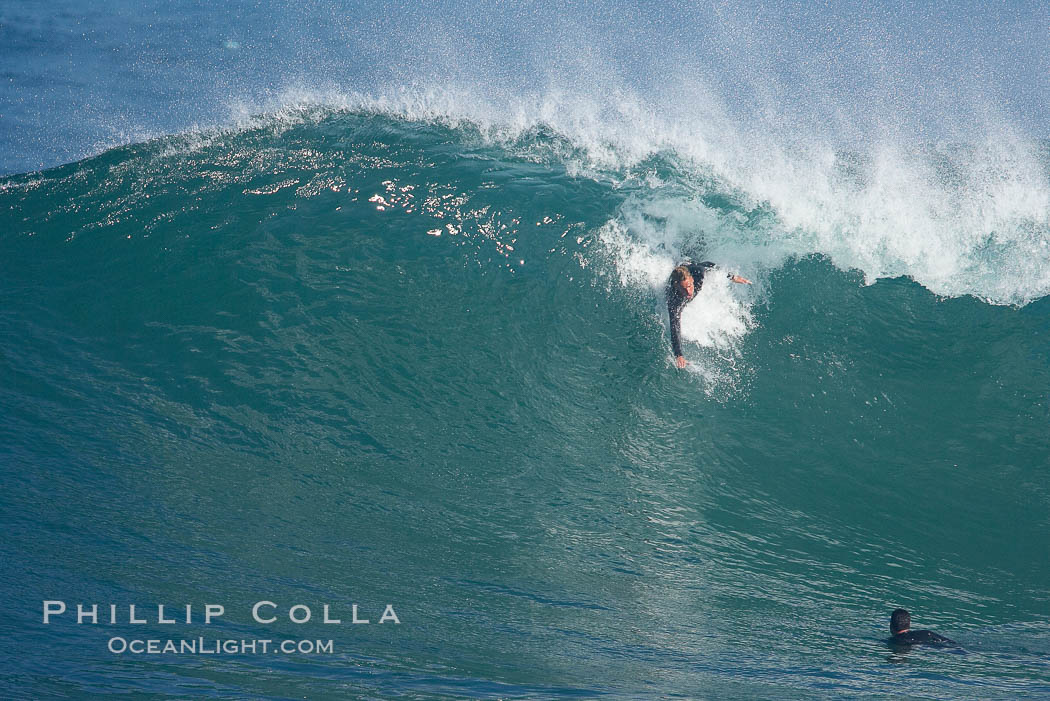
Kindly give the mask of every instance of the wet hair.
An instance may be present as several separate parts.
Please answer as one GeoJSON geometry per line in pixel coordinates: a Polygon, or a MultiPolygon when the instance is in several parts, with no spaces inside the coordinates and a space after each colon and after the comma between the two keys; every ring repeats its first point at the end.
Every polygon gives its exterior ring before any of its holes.
{"type": "Polygon", "coordinates": [[[899,632],[910,628],[911,622],[910,614],[906,609],[898,608],[892,612],[890,625],[891,633],[896,634],[899,632]]]}
{"type": "Polygon", "coordinates": [[[673,270],[671,276],[672,285],[680,285],[686,278],[690,278],[692,277],[688,267],[685,265],[680,265],[673,270]]]}

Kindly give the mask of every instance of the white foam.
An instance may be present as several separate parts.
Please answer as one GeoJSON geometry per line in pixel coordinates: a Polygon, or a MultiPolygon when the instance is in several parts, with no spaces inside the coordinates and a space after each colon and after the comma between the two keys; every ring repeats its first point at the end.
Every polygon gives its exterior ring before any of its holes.
{"type": "MultiPolygon", "coordinates": [[[[333,85],[286,88],[255,99],[234,101],[226,127],[201,127],[173,140],[167,152],[198,149],[229,130],[270,129],[277,132],[342,111],[369,112],[466,128],[524,158],[561,163],[573,176],[600,179],[639,190],[619,214],[632,241],[666,259],[678,258],[691,232],[703,231],[706,242],[741,268],[771,268],[793,256],[824,255],[841,269],[859,269],[870,283],[882,277],[908,276],[941,296],[973,295],[994,303],[1023,304],[1050,294],[1050,184],[1047,165],[1036,143],[987,106],[973,106],[971,122],[979,125],[964,143],[929,144],[907,136],[889,114],[870,116],[876,128],[861,141],[854,138],[859,128],[843,129],[844,115],[830,116],[823,125],[776,113],[776,91],[754,90],[764,107],[751,122],[740,122],[708,83],[684,70],[660,76],[660,88],[643,94],[620,83],[610,71],[583,82],[571,71],[552,77],[543,89],[471,82],[391,83],[368,92],[333,85]],[[714,193],[733,203],[731,208],[713,212],[700,203],[703,196],[714,193]],[[653,155],[674,166],[672,174],[655,177],[645,162],[653,155]],[[652,216],[664,220],[661,228],[641,224],[652,216]],[[749,216],[746,227],[734,218],[749,216]],[[535,138],[542,132],[559,138],[535,138]]],[[[601,64],[591,56],[586,65],[601,64]]]]}
{"type": "MultiPolygon", "coordinates": [[[[651,104],[637,94],[616,86],[605,96],[559,89],[519,95],[457,87],[392,87],[376,93],[294,90],[277,95],[261,106],[278,127],[324,116],[326,109],[372,112],[477,129],[483,137],[528,157],[545,148],[544,158],[559,158],[573,175],[629,183],[648,182],[649,198],[641,195],[621,213],[637,243],[674,258],[679,252],[673,244],[685,228],[699,229],[731,248],[759,259],[741,262],[768,265],[791,256],[823,254],[841,269],[861,269],[869,283],[881,277],[909,276],[939,295],[971,295],[996,303],[1023,304],[1050,293],[1050,180],[1036,143],[1015,133],[1006,121],[988,118],[979,137],[966,144],[925,144],[876,135],[866,142],[844,145],[831,134],[781,128],[764,132],[733,123],[711,92],[692,79],[693,102],[683,105],[651,104]],[[675,163],[683,182],[665,184],[640,168],[646,158],[658,154],[675,163]],[[711,213],[696,201],[713,187],[736,204],[736,213],[711,213]],[[771,213],[763,226],[734,226],[733,215],[763,209],[771,213]],[[573,146],[568,153],[545,139],[525,138],[536,128],[554,132],[573,146]],[[644,215],[664,218],[665,230],[636,226],[644,215]]],[[[238,106],[240,124],[258,127],[259,107],[238,106]]],[[[671,86],[668,96],[687,91],[671,86]]]]}
{"type": "Polygon", "coordinates": [[[681,320],[682,335],[686,339],[702,346],[723,351],[732,351],[736,349],[735,342],[754,326],[750,306],[729,289],[733,284],[721,273],[722,269],[716,268],[704,277],[704,281],[694,300],[683,309],[681,320]]]}

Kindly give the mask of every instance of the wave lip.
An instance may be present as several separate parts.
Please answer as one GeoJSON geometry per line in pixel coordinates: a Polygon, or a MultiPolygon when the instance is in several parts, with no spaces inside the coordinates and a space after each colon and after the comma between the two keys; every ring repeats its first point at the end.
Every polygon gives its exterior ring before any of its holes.
{"type": "Polygon", "coordinates": [[[335,89],[282,91],[258,104],[237,103],[226,126],[198,127],[176,136],[157,139],[167,157],[194,151],[247,132],[278,137],[291,129],[306,128],[305,136],[336,133],[345,118],[373,116],[448,128],[466,149],[480,144],[497,150],[499,157],[544,164],[575,177],[598,181],[623,191],[627,200],[615,219],[626,227],[628,238],[666,261],[689,256],[701,236],[705,247],[743,271],[775,269],[791,258],[821,254],[842,270],[860,270],[869,284],[880,278],[910,277],[939,296],[973,296],[994,304],[1023,305],[1050,294],[1050,152],[1045,145],[1012,133],[1007,125],[990,123],[983,140],[966,143],[907,144],[879,138],[844,149],[833,134],[760,132],[735,122],[708,92],[687,112],[649,103],[639,94],[621,89],[603,97],[557,90],[520,95],[465,89],[397,86],[370,93],[335,89]]]}
{"type": "Polygon", "coordinates": [[[465,90],[398,88],[374,95],[355,92],[292,92],[282,95],[263,118],[243,105],[236,120],[243,128],[282,127],[347,111],[450,126],[466,139],[478,139],[503,149],[507,157],[546,162],[580,177],[606,181],[635,194],[621,215],[641,244],[677,257],[702,230],[706,243],[735,248],[745,265],[772,267],[793,256],[824,255],[842,270],[861,270],[869,284],[879,278],[910,277],[940,296],[971,295],[994,304],[1023,305],[1050,294],[1050,152],[1045,144],[1013,133],[1007,124],[989,122],[981,139],[968,142],[911,143],[878,138],[846,147],[832,133],[761,133],[734,122],[709,94],[696,112],[678,113],[649,104],[638,94],[620,90],[602,99],[559,91],[498,98],[465,90]],[[635,220],[654,215],[669,222],[670,231],[639,230],[635,220]]]}

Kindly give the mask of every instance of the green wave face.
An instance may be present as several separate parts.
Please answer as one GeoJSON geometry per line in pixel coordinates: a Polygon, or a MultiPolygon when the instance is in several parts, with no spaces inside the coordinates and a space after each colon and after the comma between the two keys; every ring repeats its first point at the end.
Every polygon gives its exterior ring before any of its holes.
{"type": "Polygon", "coordinates": [[[567,695],[744,697],[885,694],[1007,698],[1047,690],[1047,530],[1050,525],[1050,370],[1045,163],[1040,151],[939,146],[915,153],[806,149],[735,160],[670,139],[596,138],[553,120],[510,126],[373,108],[301,108],[230,130],[199,131],[118,148],[88,160],[0,182],[0,513],[6,528],[0,567],[12,613],[0,620],[0,635],[35,653],[7,663],[18,688],[40,692],[185,694],[188,687],[252,697],[346,694],[543,698],[567,695]],[[224,603],[229,614],[220,626],[179,626],[179,636],[333,638],[336,656],[129,660],[104,649],[115,628],[39,625],[40,601],[52,597],[89,603],[224,603]],[[662,286],[674,264],[688,256],[752,278],[749,288],[713,274],[683,317],[689,372],[673,369],[662,286]],[[889,612],[897,606],[964,645],[968,653],[891,655],[883,643],[889,612]],[[357,602],[373,625],[256,624],[246,612],[262,600],[344,609],[357,602]],[[375,625],[388,602],[402,625],[375,625]]]}

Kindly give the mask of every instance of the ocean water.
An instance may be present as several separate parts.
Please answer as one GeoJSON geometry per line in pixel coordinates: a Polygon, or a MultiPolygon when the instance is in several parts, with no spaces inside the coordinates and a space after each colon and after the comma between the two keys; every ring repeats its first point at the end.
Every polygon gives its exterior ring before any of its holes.
{"type": "Polygon", "coordinates": [[[972,8],[906,13],[724,4],[647,13],[643,7],[584,4],[555,25],[556,7],[351,5],[282,9],[259,4],[94,7],[72,1],[44,8],[0,4],[5,85],[0,98],[0,524],[0,694],[5,698],[816,698],[823,697],[1050,698],[1050,151],[1039,128],[1041,87],[1024,79],[1047,51],[1037,38],[1046,9],[1017,7],[990,18],[972,8]],[[713,274],[682,317],[688,370],[674,369],[662,289],[675,262],[710,259],[755,281],[744,287],[713,274]],[[112,652],[113,640],[331,640],[330,651],[216,654],[112,652]],[[889,612],[900,605],[962,647],[894,652],[886,645],[889,612]],[[98,604],[100,623],[77,623],[76,606],[98,604]],[[44,624],[44,601],[63,601],[69,610],[44,624]],[[223,605],[224,614],[205,624],[205,605],[223,605]],[[991,30],[942,48],[965,30],[991,30]]]}

